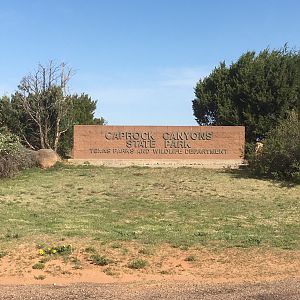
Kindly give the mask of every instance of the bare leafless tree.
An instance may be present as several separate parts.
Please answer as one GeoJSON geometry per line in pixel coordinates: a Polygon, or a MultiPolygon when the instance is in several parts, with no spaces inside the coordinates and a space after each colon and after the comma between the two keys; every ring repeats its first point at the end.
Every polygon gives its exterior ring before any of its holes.
{"type": "Polygon", "coordinates": [[[39,64],[37,69],[23,78],[18,87],[20,92],[21,104],[23,108],[33,122],[37,125],[41,148],[49,148],[57,151],[58,145],[61,135],[69,129],[71,123],[70,114],[72,102],[68,94],[68,85],[71,78],[74,74],[74,71],[65,64],[67,63],[56,64],[50,61],[46,66],[39,64]]]}

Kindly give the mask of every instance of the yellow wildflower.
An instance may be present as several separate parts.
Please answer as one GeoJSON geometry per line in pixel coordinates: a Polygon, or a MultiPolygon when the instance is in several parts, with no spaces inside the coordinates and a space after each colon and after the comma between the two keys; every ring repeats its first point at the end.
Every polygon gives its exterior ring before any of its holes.
{"type": "Polygon", "coordinates": [[[45,253],[46,252],[42,249],[39,249],[39,253],[40,255],[44,255],[45,253]]]}

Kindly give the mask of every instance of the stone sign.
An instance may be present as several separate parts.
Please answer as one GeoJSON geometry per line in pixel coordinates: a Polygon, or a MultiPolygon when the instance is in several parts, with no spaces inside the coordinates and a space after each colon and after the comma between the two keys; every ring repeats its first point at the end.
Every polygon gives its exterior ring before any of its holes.
{"type": "Polygon", "coordinates": [[[133,160],[137,159],[150,160],[166,160],[170,159],[177,160],[200,160],[204,159],[231,160],[242,160],[244,155],[245,135],[245,128],[242,126],[119,126],[85,125],[75,125],[74,130],[74,159],[84,159],[88,160],[93,159],[103,160],[108,159],[116,159],[133,160]]]}

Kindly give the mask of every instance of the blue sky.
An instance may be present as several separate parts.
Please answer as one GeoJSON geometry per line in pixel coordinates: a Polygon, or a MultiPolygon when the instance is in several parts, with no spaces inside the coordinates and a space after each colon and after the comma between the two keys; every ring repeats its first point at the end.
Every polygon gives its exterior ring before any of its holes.
{"type": "Polygon", "coordinates": [[[196,125],[192,111],[192,100],[194,96],[194,87],[199,79],[209,74],[214,67],[224,60],[229,64],[247,50],[261,50],[267,47],[278,48],[287,43],[292,47],[300,48],[300,1],[255,0],[251,1],[151,0],[53,0],[49,1],[23,0],[0,0],[0,33],[1,37],[0,74],[0,95],[9,94],[15,91],[22,77],[35,69],[38,63],[46,64],[50,59],[59,62],[66,62],[77,71],[70,84],[70,92],[87,93],[98,102],[96,115],[104,117],[110,125],[196,125]]]}

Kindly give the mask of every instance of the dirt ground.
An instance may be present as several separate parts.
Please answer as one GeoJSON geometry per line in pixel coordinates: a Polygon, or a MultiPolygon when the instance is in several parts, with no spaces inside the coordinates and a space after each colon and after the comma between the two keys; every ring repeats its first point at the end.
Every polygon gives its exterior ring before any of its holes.
{"type": "Polygon", "coordinates": [[[153,253],[145,251],[140,256],[147,260],[147,267],[140,269],[128,269],[128,262],[136,252],[135,245],[127,245],[127,252],[122,254],[120,249],[107,249],[105,255],[114,259],[114,263],[104,266],[92,264],[87,253],[79,249],[66,258],[54,257],[45,263],[45,269],[35,269],[31,267],[41,259],[36,250],[28,252],[28,247],[23,246],[13,253],[5,256],[0,260],[0,299],[64,299],[228,299],[257,299],[261,300],[274,299],[300,299],[300,251],[292,251],[260,249],[226,249],[215,251],[211,251],[207,249],[182,249],[167,247],[156,249],[153,253]]]}
{"type": "Polygon", "coordinates": [[[257,248],[243,249],[233,248],[218,250],[209,250],[205,248],[198,248],[182,249],[165,246],[153,249],[141,249],[135,244],[127,244],[125,253],[124,246],[120,248],[103,248],[100,254],[112,260],[107,264],[102,266],[94,263],[91,258],[93,254],[87,253],[80,247],[67,256],[40,256],[37,249],[31,249],[25,245],[21,246],[11,253],[0,259],[0,284],[51,284],[94,283],[120,283],[154,281],[172,281],[176,280],[198,282],[211,284],[228,283],[239,284],[245,282],[258,282],[282,280],[288,278],[300,278],[300,252],[296,250],[272,250],[257,248]],[[139,269],[133,269],[129,267],[129,262],[138,258],[146,262],[146,266],[139,269]],[[43,260],[43,268],[35,268],[34,266],[43,260]]]}

